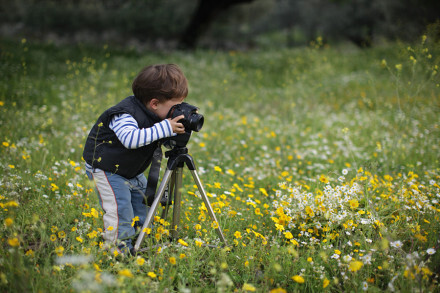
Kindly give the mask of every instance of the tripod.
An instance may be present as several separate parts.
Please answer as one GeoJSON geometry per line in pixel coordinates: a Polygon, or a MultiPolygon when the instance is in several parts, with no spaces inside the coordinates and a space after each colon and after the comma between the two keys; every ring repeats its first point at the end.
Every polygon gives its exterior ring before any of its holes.
{"type": "MultiPolygon", "coordinates": [[[[174,202],[172,226],[171,233],[171,237],[175,239],[178,237],[178,226],[180,219],[181,193],[183,169],[185,164],[189,169],[211,218],[211,219],[217,223],[216,227],[216,231],[221,240],[227,245],[223,233],[218,224],[216,217],[197,173],[192,156],[189,155],[187,147],[180,147],[167,152],[166,152],[165,156],[169,158],[167,163],[167,167],[162,180],[146,218],[145,222],[138,237],[134,246],[134,252],[138,251],[141,244],[145,236],[145,231],[150,225],[167,187],[169,185],[169,196],[171,196],[174,190],[174,202]]],[[[168,206],[167,204],[162,214],[162,218],[166,217],[168,206]]]]}

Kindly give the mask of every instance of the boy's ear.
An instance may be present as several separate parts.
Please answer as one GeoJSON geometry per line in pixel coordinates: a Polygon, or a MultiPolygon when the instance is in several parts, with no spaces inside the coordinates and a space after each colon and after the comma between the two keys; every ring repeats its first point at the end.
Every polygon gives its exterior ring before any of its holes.
{"type": "Polygon", "coordinates": [[[152,109],[156,110],[158,106],[159,102],[159,100],[154,98],[149,101],[149,105],[151,108],[152,109]]]}

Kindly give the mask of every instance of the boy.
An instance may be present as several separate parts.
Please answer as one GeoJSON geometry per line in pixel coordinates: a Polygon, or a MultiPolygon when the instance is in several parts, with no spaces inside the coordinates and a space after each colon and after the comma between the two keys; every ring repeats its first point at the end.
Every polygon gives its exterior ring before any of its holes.
{"type": "Polygon", "coordinates": [[[135,236],[135,227],[143,225],[147,214],[147,208],[144,202],[147,181],[143,173],[151,163],[155,149],[159,146],[159,139],[185,133],[185,127],[177,121],[185,117],[183,115],[170,119],[167,115],[171,107],[182,102],[186,98],[188,91],[187,79],[177,65],[171,64],[164,65],[154,65],[146,67],[138,74],[132,85],[134,95],[126,98],[116,105],[108,109],[100,116],[88,135],[85,145],[83,155],[86,165],[86,173],[90,180],[94,180],[100,204],[104,212],[103,220],[104,224],[104,230],[103,237],[106,244],[117,244],[119,252],[129,253],[133,247],[130,237],[135,236]]]}

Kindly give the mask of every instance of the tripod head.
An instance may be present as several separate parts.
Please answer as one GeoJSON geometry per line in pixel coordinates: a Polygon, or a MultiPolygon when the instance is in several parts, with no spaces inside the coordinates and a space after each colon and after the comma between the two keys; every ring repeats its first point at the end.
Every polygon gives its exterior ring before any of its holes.
{"type": "Polygon", "coordinates": [[[165,153],[165,157],[168,158],[167,169],[171,170],[175,170],[178,167],[183,167],[186,162],[186,164],[189,170],[196,170],[195,166],[194,161],[191,155],[188,154],[188,148],[186,147],[177,147],[165,153]]]}

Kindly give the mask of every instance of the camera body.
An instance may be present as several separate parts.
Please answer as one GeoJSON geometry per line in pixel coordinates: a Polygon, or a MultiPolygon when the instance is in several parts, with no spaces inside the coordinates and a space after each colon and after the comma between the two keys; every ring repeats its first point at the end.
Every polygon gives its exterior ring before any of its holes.
{"type": "Polygon", "coordinates": [[[177,147],[185,147],[191,135],[191,131],[200,131],[203,125],[204,121],[204,116],[197,113],[198,108],[197,107],[184,102],[180,103],[182,104],[177,104],[172,107],[171,108],[167,116],[167,117],[172,119],[181,115],[185,117],[178,121],[184,125],[185,129],[185,133],[174,136],[166,139],[166,145],[172,148],[177,147]]]}
{"type": "Polygon", "coordinates": [[[184,118],[178,121],[184,125],[186,131],[194,131],[198,132],[202,128],[204,121],[203,115],[197,113],[198,108],[197,107],[184,102],[180,103],[182,104],[177,104],[172,107],[171,108],[168,114],[168,118],[174,118],[184,114],[184,118]]]}

